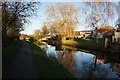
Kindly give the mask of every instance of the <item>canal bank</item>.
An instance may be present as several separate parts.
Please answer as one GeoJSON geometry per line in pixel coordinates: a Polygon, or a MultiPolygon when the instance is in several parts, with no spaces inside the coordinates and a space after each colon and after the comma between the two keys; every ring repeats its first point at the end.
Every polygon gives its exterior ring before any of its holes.
{"type": "MultiPolygon", "coordinates": [[[[75,38],[66,38],[64,37],[60,40],[55,40],[55,39],[50,41],[49,43],[49,39],[47,43],[50,45],[56,46],[56,48],[57,48],[62,45],[63,45],[76,48],[77,49],[81,49],[89,51],[95,51],[101,53],[99,54],[103,53],[108,56],[109,56],[109,58],[113,60],[114,62],[114,60],[118,62],[120,62],[119,57],[120,59],[120,54],[119,56],[120,52],[119,48],[115,49],[107,48],[104,47],[105,45],[104,39],[98,39],[98,43],[97,44],[96,39],[89,39],[75,38]],[[57,44],[58,43],[60,44],[57,44]]],[[[113,48],[113,43],[112,46],[113,48]]]]}
{"type": "Polygon", "coordinates": [[[32,43],[30,43],[32,47],[32,51],[34,55],[36,62],[36,63],[38,67],[39,77],[42,78],[74,78],[74,77],[69,70],[65,68],[62,64],[59,63],[57,59],[51,57],[47,57],[46,52],[39,47],[39,46],[32,43]]]}
{"type": "Polygon", "coordinates": [[[56,47],[58,46],[46,45],[41,45],[40,47],[45,51],[47,56],[49,57],[53,57],[57,59],[58,60],[60,64],[64,65],[65,68],[69,69],[69,71],[73,73],[76,79],[77,78],[115,78],[120,79],[119,75],[117,74],[120,72],[119,70],[119,66],[118,66],[120,63],[109,59],[107,55],[105,53],[95,52],[96,51],[82,50],[84,49],[79,50],[75,48],[69,47],[71,48],[64,46],[59,46],[60,48],[56,47]],[[117,64],[115,65],[112,64],[117,64]]]}
{"type": "Polygon", "coordinates": [[[112,45],[107,48],[105,48],[105,43],[104,39],[97,39],[99,40],[94,39],[90,39],[76,38],[66,38],[64,37],[60,40],[55,39],[57,40],[48,40],[48,44],[52,45],[56,45],[54,46],[58,45],[59,42],[60,45],[64,45],[74,47],[83,49],[96,51],[100,52],[104,52],[110,54],[108,53],[119,54],[120,52],[118,49],[113,49],[115,48],[114,45],[115,44],[110,44],[112,45]]]}
{"type": "Polygon", "coordinates": [[[96,42],[96,39],[82,39],[84,38],[73,39],[75,38],[67,40],[63,38],[62,40],[62,44],[69,46],[71,46],[84,49],[97,51],[104,52],[110,52],[109,49],[104,48],[104,40],[102,39],[98,39],[98,42],[96,42]]]}

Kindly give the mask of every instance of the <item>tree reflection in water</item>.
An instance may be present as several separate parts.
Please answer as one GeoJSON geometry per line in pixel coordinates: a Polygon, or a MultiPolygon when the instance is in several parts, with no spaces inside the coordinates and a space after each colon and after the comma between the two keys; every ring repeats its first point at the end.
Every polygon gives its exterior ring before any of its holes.
{"type": "Polygon", "coordinates": [[[113,70],[111,71],[115,71],[120,77],[120,63],[113,63],[113,61],[110,65],[110,68],[113,70]]]}
{"type": "Polygon", "coordinates": [[[65,67],[69,69],[70,69],[71,73],[72,72],[75,65],[75,61],[74,63],[75,60],[74,60],[72,51],[70,50],[66,51],[68,50],[63,50],[62,54],[58,56],[58,61],[63,64],[64,64],[65,67]]]}
{"type": "Polygon", "coordinates": [[[112,71],[118,72],[120,71],[120,68],[117,67],[120,67],[120,65],[109,62],[109,60],[106,55],[100,53],[100,54],[95,52],[87,53],[87,52],[91,52],[89,51],[84,50],[85,52],[79,51],[77,51],[77,48],[65,47],[57,46],[57,48],[56,48],[52,46],[48,45],[47,49],[45,49],[47,53],[47,55],[53,55],[54,53],[54,57],[58,59],[59,62],[65,66],[65,68],[69,69],[75,76],[77,78],[93,78],[91,79],[100,78],[117,78],[118,76],[112,71]],[[58,50],[55,49],[60,49],[58,50]],[[110,69],[112,68],[112,70],[110,69]],[[111,68],[110,67],[111,65],[111,68]]]}

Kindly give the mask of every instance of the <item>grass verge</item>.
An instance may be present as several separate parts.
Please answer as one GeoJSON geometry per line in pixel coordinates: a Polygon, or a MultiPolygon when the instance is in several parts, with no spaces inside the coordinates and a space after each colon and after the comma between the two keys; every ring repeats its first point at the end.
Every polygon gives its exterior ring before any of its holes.
{"type": "Polygon", "coordinates": [[[35,59],[37,63],[39,71],[40,76],[39,74],[40,78],[73,78],[73,75],[67,70],[69,69],[63,68],[65,67],[56,60],[56,59],[49,57],[48,58],[43,50],[42,51],[40,47],[32,43],[31,43],[33,54],[34,52],[35,59]]]}
{"type": "Polygon", "coordinates": [[[95,39],[85,39],[79,38],[77,39],[72,39],[68,40],[62,39],[62,44],[64,45],[71,46],[79,48],[91,50],[103,52],[109,52],[109,49],[105,49],[104,46],[104,40],[102,39],[98,39],[98,43],[97,44],[95,39]]]}

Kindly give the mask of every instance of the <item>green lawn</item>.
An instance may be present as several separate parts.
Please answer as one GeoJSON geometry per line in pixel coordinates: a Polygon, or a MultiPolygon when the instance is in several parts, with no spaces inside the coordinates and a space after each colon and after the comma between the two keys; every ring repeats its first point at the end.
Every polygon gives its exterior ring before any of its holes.
{"type": "Polygon", "coordinates": [[[4,73],[9,66],[13,60],[14,59],[21,48],[22,46],[22,41],[15,41],[13,45],[8,45],[7,47],[3,47],[2,50],[2,70],[4,73]]]}
{"type": "Polygon", "coordinates": [[[69,69],[65,69],[63,65],[59,63],[56,59],[52,58],[46,56],[45,52],[42,50],[41,49],[41,48],[36,45],[32,43],[31,46],[32,44],[32,48],[35,58],[36,61],[38,66],[39,72],[41,78],[73,78],[73,75],[67,70],[69,69]]]}
{"type": "Polygon", "coordinates": [[[91,50],[100,51],[109,52],[109,50],[105,49],[104,46],[104,40],[102,39],[98,39],[98,44],[95,39],[84,39],[80,38],[76,39],[70,38],[72,39],[67,40],[63,38],[62,40],[62,44],[75,47],[86,49],[91,50]]]}
{"type": "Polygon", "coordinates": [[[104,40],[102,39],[98,39],[98,44],[95,39],[82,39],[78,38],[80,39],[75,39],[75,41],[77,41],[79,46],[84,47],[86,47],[88,49],[92,49],[105,50],[104,45],[104,40]]]}
{"type": "Polygon", "coordinates": [[[62,44],[70,45],[75,46],[79,45],[77,44],[79,43],[72,38],[68,40],[67,41],[65,37],[63,37],[62,40],[62,44]]]}

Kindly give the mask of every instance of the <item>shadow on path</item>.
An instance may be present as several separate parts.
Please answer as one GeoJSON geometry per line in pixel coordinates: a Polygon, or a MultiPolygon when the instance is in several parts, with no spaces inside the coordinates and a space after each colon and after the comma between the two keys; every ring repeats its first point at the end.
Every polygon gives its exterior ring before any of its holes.
{"type": "Polygon", "coordinates": [[[18,51],[18,54],[13,62],[10,66],[10,69],[6,72],[7,73],[3,75],[3,79],[6,78],[38,78],[37,66],[35,62],[34,57],[32,53],[31,47],[29,43],[25,41],[23,41],[23,46],[20,51],[19,53],[18,51]]]}

